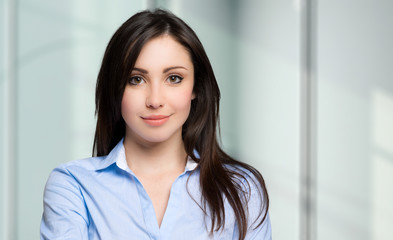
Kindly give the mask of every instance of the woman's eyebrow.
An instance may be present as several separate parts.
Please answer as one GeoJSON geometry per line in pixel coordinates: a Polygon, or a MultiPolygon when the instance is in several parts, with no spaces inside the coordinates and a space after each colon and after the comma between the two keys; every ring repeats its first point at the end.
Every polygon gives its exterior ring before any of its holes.
{"type": "Polygon", "coordinates": [[[147,74],[149,72],[147,70],[139,68],[133,68],[133,71],[137,71],[143,73],[143,74],[147,74]]]}
{"type": "Polygon", "coordinates": [[[164,69],[163,73],[165,73],[171,70],[181,68],[186,70],[188,69],[182,66],[172,66],[174,67],[169,67],[164,69]]]}
{"type": "MultiPolygon", "coordinates": [[[[163,71],[163,73],[166,73],[171,70],[175,69],[179,69],[179,68],[187,70],[188,69],[182,66],[173,66],[171,67],[165,68],[163,71]]],[[[142,73],[144,74],[148,74],[148,71],[144,69],[135,67],[134,69],[133,67],[133,71],[137,71],[142,73]]]]}

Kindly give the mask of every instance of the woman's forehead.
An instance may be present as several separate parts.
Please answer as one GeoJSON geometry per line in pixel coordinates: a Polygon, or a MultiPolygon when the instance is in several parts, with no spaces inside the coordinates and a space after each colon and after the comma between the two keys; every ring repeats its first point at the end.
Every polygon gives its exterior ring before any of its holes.
{"type": "Polygon", "coordinates": [[[166,68],[172,66],[181,66],[189,70],[193,69],[193,65],[189,51],[173,37],[169,35],[162,35],[148,41],[142,48],[136,61],[134,67],[138,68],[155,67],[159,67],[166,68]]]}

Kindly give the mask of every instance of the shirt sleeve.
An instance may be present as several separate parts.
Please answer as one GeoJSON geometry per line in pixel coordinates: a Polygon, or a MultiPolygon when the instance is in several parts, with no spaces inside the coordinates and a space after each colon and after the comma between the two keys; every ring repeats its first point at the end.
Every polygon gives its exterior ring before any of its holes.
{"type": "Polygon", "coordinates": [[[253,226],[252,226],[248,229],[247,234],[245,238],[245,240],[272,240],[271,225],[270,221],[269,214],[267,214],[265,219],[263,223],[258,227],[255,230],[253,226]]]}
{"type": "Polygon", "coordinates": [[[49,177],[45,187],[44,196],[44,210],[41,223],[40,232],[40,236],[41,240],[51,239],[49,240],[82,239],[88,239],[88,217],[83,196],[80,189],[80,185],[64,166],[61,166],[53,170],[49,177]]]}
{"type": "MultiPolygon", "coordinates": [[[[251,186],[247,192],[251,191],[247,204],[248,211],[248,227],[246,236],[245,240],[272,240],[272,233],[270,220],[269,213],[266,213],[266,217],[263,222],[263,223],[258,226],[264,215],[266,209],[263,209],[261,216],[261,206],[264,207],[264,201],[263,196],[261,193],[262,189],[254,184],[256,183],[249,178],[248,179],[249,185],[245,183],[245,186],[251,186]]],[[[235,224],[234,234],[233,236],[233,240],[238,240],[239,235],[238,230],[237,224],[235,224]]]]}

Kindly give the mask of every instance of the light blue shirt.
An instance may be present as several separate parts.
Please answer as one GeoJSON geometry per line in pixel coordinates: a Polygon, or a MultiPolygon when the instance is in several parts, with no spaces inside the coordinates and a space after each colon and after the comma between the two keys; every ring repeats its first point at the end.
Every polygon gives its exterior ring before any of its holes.
{"type": "MultiPolygon", "coordinates": [[[[189,240],[220,239],[224,240],[233,239],[238,239],[238,232],[233,211],[229,204],[225,201],[225,227],[218,232],[208,235],[211,221],[209,216],[205,216],[199,205],[201,204],[201,196],[199,180],[199,169],[190,175],[191,171],[197,167],[196,163],[189,160],[184,171],[174,182],[171,188],[170,195],[165,214],[160,227],[157,222],[153,204],[141,183],[132,171],[127,166],[123,141],[120,141],[108,156],[96,157],[70,162],[59,166],[51,173],[45,188],[44,199],[44,211],[41,224],[41,239],[70,239],[74,240],[83,239],[123,240],[128,239],[142,240],[146,239],[157,240],[170,240],[185,239],[189,240]]],[[[251,223],[256,219],[261,203],[257,193],[253,194],[251,187],[251,198],[248,204],[249,220],[250,224],[246,239],[271,240],[271,229],[269,215],[262,225],[255,229],[251,223]]]]}

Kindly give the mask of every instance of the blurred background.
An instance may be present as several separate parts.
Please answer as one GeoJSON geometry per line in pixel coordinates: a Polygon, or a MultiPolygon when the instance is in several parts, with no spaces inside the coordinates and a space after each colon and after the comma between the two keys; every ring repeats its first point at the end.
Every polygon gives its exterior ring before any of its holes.
{"type": "Polygon", "coordinates": [[[94,109],[95,81],[106,45],[117,28],[134,13],[147,8],[162,7],[170,10],[186,21],[197,33],[205,47],[212,64],[222,92],[221,129],[223,147],[233,156],[258,168],[266,180],[271,201],[270,213],[274,240],[393,240],[393,1],[387,0],[241,0],[200,0],[196,1],[176,0],[118,0],[112,1],[96,0],[70,1],[48,0],[0,0],[1,23],[0,28],[0,175],[0,238],[6,240],[38,239],[42,208],[43,189],[50,171],[60,163],[91,156],[95,124],[94,109]]]}

